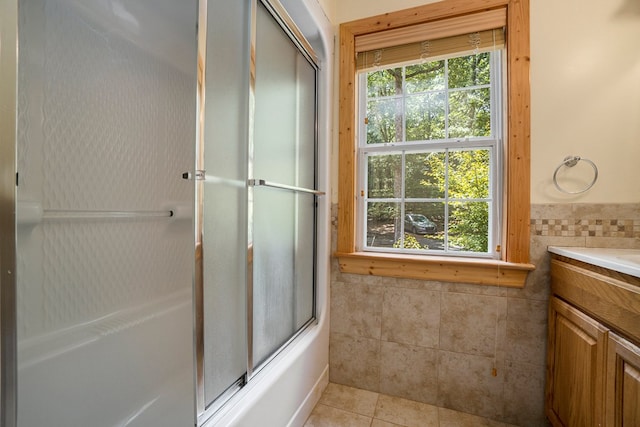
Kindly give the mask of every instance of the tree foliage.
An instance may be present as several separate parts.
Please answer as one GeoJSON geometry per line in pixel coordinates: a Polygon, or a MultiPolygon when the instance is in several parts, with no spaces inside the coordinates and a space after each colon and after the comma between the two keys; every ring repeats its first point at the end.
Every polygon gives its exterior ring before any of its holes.
{"type": "Polygon", "coordinates": [[[487,86],[490,82],[490,58],[488,52],[449,59],[375,71],[367,74],[367,144],[432,140],[490,135],[490,91],[487,86]]]}
{"type": "MultiPolygon", "coordinates": [[[[489,194],[489,151],[484,149],[479,150],[450,150],[447,157],[443,152],[432,153],[427,160],[429,167],[424,181],[431,183],[435,182],[443,192],[447,183],[448,199],[486,199],[489,194]]],[[[489,214],[487,202],[465,201],[454,201],[449,204],[449,242],[465,250],[476,252],[486,252],[488,247],[488,226],[489,214]]]]}
{"type": "Polygon", "coordinates": [[[405,233],[404,237],[401,241],[400,239],[396,240],[393,246],[395,248],[399,248],[403,247],[405,249],[429,249],[428,245],[421,245],[418,241],[415,236],[405,233]]]}

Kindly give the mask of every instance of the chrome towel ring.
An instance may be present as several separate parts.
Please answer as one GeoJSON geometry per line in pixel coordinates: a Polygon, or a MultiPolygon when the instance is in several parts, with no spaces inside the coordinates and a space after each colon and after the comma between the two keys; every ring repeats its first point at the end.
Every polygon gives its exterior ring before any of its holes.
{"type": "Polygon", "coordinates": [[[598,176],[598,171],[597,167],[594,162],[588,159],[577,156],[567,156],[559,166],[555,170],[553,176],[553,180],[554,184],[558,190],[564,193],[571,194],[578,194],[583,193],[589,190],[594,185],[597,180],[598,176]],[[594,176],[592,181],[583,189],[576,191],[569,191],[561,187],[558,183],[557,179],[557,175],[559,171],[563,166],[568,167],[574,167],[581,160],[586,162],[591,165],[594,171],[594,176]]]}

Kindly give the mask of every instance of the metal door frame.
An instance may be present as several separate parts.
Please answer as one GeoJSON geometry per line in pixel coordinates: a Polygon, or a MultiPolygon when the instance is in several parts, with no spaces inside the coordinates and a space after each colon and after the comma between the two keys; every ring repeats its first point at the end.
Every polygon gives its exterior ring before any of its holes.
{"type": "Polygon", "coordinates": [[[0,237],[0,311],[0,427],[15,427],[17,410],[17,339],[16,316],[16,189],[18,181],[16,158],[17,112],[16,96],[17,92],[18,44],[18,0],[1,0],[0,5],[0,237]]]}

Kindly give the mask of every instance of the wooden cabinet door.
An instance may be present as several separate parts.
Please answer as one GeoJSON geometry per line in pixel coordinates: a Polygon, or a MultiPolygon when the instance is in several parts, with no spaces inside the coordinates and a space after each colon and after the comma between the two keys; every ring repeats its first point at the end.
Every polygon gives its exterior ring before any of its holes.
{"type": "Polygon", "coordinates": [[[549,333],[547,371],[546,398],[546,415],[554,426],[581,427],[602,426],[604,406],[604,386],[605,354],[607,330],[603,325],[553,296],[550,302],[549,333]]]}
{"type": "Polygon", "coordinates": [[[610,333],[608,345],[606,397],[606,412],[607,426],[626,427],[640,426],[640,347],[622,338],[614,333],[610,333]]]}

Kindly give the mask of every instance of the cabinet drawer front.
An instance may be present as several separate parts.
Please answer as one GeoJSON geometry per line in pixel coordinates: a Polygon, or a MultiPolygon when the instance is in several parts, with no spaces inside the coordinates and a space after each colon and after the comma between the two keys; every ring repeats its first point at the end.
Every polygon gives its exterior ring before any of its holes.
{"type": "Polygon", "coordinates": [[[607,325],[615,325],[615,328],[634,340],[640,341],[640,288],[622,281],[557,260],[552,258],[551,265],[552,293],[575,305],[607,325]]]}

